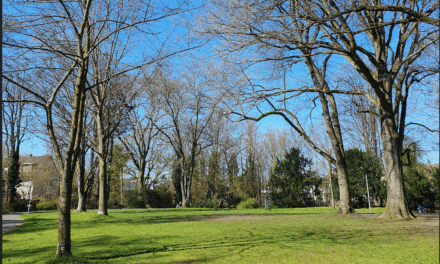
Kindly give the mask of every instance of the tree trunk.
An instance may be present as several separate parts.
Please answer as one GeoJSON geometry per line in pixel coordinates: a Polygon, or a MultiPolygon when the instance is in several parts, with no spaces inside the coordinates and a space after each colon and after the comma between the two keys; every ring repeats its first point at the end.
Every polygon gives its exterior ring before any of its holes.
{"type": "Polygon", "coordinates": [[[333,191],[331,179],[331,164],[329,161],[329,166],[328,170],[330,183],[331,199],[332,208],[335,209],[335,205],[334,200],[333,191]]]}
{"type": "MultiPolygon", "coordinates": [[[[340,123],[337,108],[336,102],[332,94],[326,94],[325,92],[330,90],[325,78],[325,72],[318,69],[310,57],[306,57],[305,62],[308,67],[314,86],[323,91],[317,93],[321,104],[322,114],[326,126],[326,130],[331,142],[333,151],[334,151],[336,160],[336,165],[338,176],[338,181],[340,196],[338,212],[342,214],[355,213],[355,212],[352,206],[349,190],[349,183],[346,168],[345,156],[340,123]]],[[[306,52],[303,52],[304,55],[310,55],[306,52]]]]}
{"type": "Polygon", "coordinates": [[[180,180],[181,181],[182,199],[182,207],[188,207],[191,200],[191,185],[192,171],[193,165],[190,165],[189,168],[185,168],[188,166],[182,162],[181,161],[182,171],[182,176],[180,180]]]}
{"type": "MultiPolygon", "coordinates": [[[[78,76],[76,85],[72,118],[70,131],[70,135],[65,158],[64,168],[62,172],[60,186],[60,193],[58,209],[59,214],[58,225],[58,241],[56,254],[56,258],[63,256],[71,256],[71,235],[70,231],[71,219],[70,211],[71,203],[72,187],[73,175],[79,152],[77,151],[80,147],[83,116],[85,104],[85,80],[87,72],[83,69],[87,67],[87,61],[85,61],[82,68],[80,67],[78,71],[78,76]]],[[[48,119],[51,120],[52,116],[48,114],[48,119]]],[[[53,135],[53,130],[48,132],[53,135]]],[[[59,155],[58,158],[62,158],[59,155]]]]}
{"type": "Polygon", "coordinates": [[[393,115],[388,114],[381,111],[381,135],[383,147],[383,152],[385,164],[385,172],[387,183],[387,198],[385,211],[380,218],[388,218],[409,219],[416,218],[409,209],[405,194],[405,191],[403,179],[403,173],[401,163],[401,155],[399,145],[399,140],[397,131],[393,128],[396,128],[393,115]]]}
{"type": "Polygon", "coordinates": [[[59,221],[58,230],[58,241],[57,248],[56,257],[65,256],[71,256],[71,235],[70,231],[71,221],[70,211],[71,199],[72,186],[73,174],[70,166],[66,164],[67,165],[63,175],[62,176],[62,180],[60,184],[60,192],[59,204],[58,208],[59,214],[58,223],[59,221]]]}
{"type": "Polygon", "coordinates": [[[104,147],[104,138],[102,126],[102,117],[98,115],[97,125],[98,147],[98,157],[99,163],[98,167],[99,173],[98,171],[99,187],[99,196],[98,215],[108,215],[107,208],[108,204],[106,192],[107,192],[107,170],[104,147]]]}
{"type": "Polygon", "coordinates": [[[107,199],[106,191],[107,181],[106,168],[106,164],[104,160],[100,155],[99,158],[99,170],[98,174],[99,182],[99,200],[98,215],[108,215],[107,208],[108,203],[106,197],[107,199]]]}
{"type": "Polygon", "coordinates": [[[75,212],[86,212],[86,203],[85,182],[85,154],[86,153],[82,152],[78,164],[78,173],[79,171],[78,178],[78,206],[75,212]]]}
{"type": "Polygon", "coordinates": [[[355,212],[352,206],[351,201],[349,190],[349,184],[348,177],[346,169],[346,165],[344,151],[342,141],[342,136],[340,130],[340,125],[338,119],[336,104],[332,95],[328,95],[324,96],[324,93],[318,93],[322,108],[324,120],[326,125],[327,133],[330,139],[332,146],[332,148],[335,154],[337,172],[338,176],[338,181],[340,196],[338,212],[342,214],[355,213],[355,212]],[[329,104],[330,108],[331,112],[329,110],[329,104]]]}

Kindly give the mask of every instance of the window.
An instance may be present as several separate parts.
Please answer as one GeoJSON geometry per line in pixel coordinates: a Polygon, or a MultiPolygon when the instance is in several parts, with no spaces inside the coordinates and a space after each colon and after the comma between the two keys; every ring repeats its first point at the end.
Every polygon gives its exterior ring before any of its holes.
{"type": "Polygon", "coordinates": [[[30,172],[32,169],[32,164],[23,164],[23,172],[30,172]]]}

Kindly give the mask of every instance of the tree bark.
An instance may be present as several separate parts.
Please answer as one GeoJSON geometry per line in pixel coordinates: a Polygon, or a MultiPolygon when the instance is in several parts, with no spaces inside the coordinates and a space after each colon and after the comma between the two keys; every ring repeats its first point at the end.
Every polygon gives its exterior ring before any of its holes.
{"type": "MultiPolygon", "coordinates": [[[[78,206],[75,212],[86,212],[86,196],[87,198],[85,191],[85,154],[83,150],[81,150],[81,155],[78,162],[78,206]]],[[[84,142],[83,144],[82,148],[84,148],[84,142]]]]}
{"type": "Polygon", "coordinates": [[[401,152],[399,146],[399,139],[398,134],[395,128],[396,128],[395,120],[389,111],[385,111],[381,111],[381,135],[383,147],[383,152],[385,164],[385,172],[387,183],[387,198],[385,211],[380,218],[383,218],[413,219],[415,217],[409,209],[405,194],[405,189],[403,180],[403,176],[401,156],[401,152]]]}
{"type": "Polygon", "coordinates": [[[76,164],[78,156],[78,151],[80,144],[82,134],[81,131],[84,111],[85,99],[85,82],[87,71],[87,59],[78,70],[78,75],[75,92],[73,113],[72,118],[69,141],[67,148],[63,172],[61,176],[59,204],[58,209],[59,213],[58,240],[56,255],[56,258],[62,256],[71,256],[71,237],[70,233],[71,219],[70,211],[71,203],[72,185],[74,168],[76,164]]]}
{"type": "Polygon", "coordinates": [[[107,192],[107,167],[104,147],[104,138],[102,126],[102,116],[98,115],[97,125],[98,147],[98,155],[99,165],[98,169],[99,171],[98,175],[99,183],[99,196],[98,215],[108,215],[107,208],[108,204],[106,192],[107,192]]]}

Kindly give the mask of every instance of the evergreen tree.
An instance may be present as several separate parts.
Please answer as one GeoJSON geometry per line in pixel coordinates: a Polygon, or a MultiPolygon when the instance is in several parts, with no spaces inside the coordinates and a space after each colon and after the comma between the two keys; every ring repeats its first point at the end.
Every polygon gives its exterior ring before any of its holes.
{"type": "Polygon", "coordinates": [[[19,178],[19,174],[20,174],[19,170],[20,166],[19,159],[19,153],[17,152],[13,149],[10,158],[10,162],[8,170],[7,178],[9,189],[9,201],[11,205],[17,193],[17,186],[22,182],[19,178]]]}
{"type": "Polygon", "coordinates": [[[181,181],[182,169],[180,162],[177,161],[179,160],[176,160],[173,167],[172,176],[172,183],[174,187],[175,191],[175,202],[176,204],[182,201],[181,181]]]}
{"type": "Polygon", "coordinates": [[[274,169],[270,177],[269,184],[271,188],[271,195],[274,205],[280,207],[301,207],[313,205],[313,200],[310,194],[311,190],[315,195],[319,195],[319,187],[322,181],[322,179],[316,176],[316,174],[308,169],[311,161],[301,154],[300,150],[296,148],[292,148],[285,156],[284,159],[277,159],[274,169]]]}
{"type": "Polygon", "coordinates": [[[378,200],[383,206],[383,202],[386,198],[386,188],[385,181],[380,179],[384,176],[380,160],[376,157],[370,155],[365,152],[358,149],[351,149],[344,152],[347,165],[347,173],[350,184],[350,193],[355,205],[359,207],[368,207],[366,179],[365,174],[367,174],[370,200],[378,200]]]}

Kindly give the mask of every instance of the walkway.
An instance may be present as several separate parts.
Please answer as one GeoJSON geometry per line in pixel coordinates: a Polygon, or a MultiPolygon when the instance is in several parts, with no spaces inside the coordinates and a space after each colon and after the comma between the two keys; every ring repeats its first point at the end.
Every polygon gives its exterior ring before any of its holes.
{"type": "Polygon", "coordinates": [[[2,234],[4,234],[18,227],[24,223],[24,220],[18,216],[25,213],[21,212],[14,212],[16,213],[2,214],[2,234]]]}

